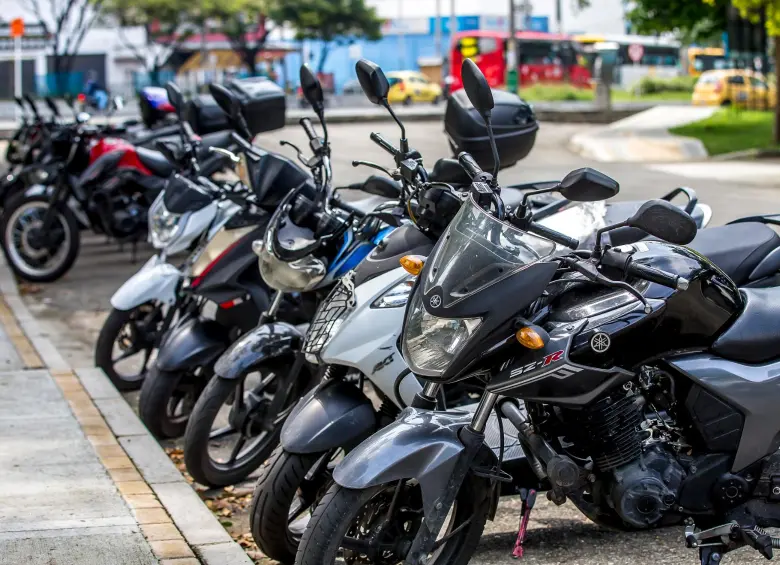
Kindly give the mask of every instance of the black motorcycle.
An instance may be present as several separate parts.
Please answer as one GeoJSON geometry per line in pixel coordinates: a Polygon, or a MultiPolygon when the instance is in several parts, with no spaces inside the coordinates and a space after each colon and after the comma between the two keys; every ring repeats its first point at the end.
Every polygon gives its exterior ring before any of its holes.
{"type": "MultiPolygon", "coordinates": [[[[780,511],[773,485],[778,481],[776,372],[780,357],[780,342],[770,329],[780,298],[778,289],[739,289],[721,269],[684,245],[692,241],[697,230],[691,218],[664,201],[648,201],[629,220],[602,229],[603,234],[625,226],[639,229],[659,239],[614,248],[598,238],[592,249],[556,256],[553,242],[575,248],[575,242],[524,217],[503,213],[495,175],[484,173],[467,154],[460,157],[473,179],[471,195],[428,259],[410,299],[401,340],[402,351],[413,372],[429,383],[400,418],[352,451],[334,471],[335,484],[322,499],[302,539],[296,564],[331,564],[337,555],[373,563],[466,563],[473,554],[487,519],[492,517],[502,483],[544,490],[557,505],[569,500],[595,523],[622,529],[644,529],[690,521],[684,537],[688,546],[698,548],[703,565],[716,565],[727,552],[748,545],[769,558],[780,543],[761,528],[780,526],[780,511]],[[487,389],[474,411],[435,412],[430,409],[440,385],[478,374],[487,389]],[[506,425],[520,442],[509,449],[525,451],[525,467],[514,469],[504,465],[506,425]],[[721,525],[703,532],[694,527],[693,520],[721,525]]],[[[616,181],[587,168],[566,176],[559,187],[573,200],[607,199],[618,191],[616,181]]],[[[489,123],[492,100],[486,81],[473,63],[466,61],[463,74],[468,96],[489,123]]],[[[522,548],[523,526],[515,548],[522,548]]]]}

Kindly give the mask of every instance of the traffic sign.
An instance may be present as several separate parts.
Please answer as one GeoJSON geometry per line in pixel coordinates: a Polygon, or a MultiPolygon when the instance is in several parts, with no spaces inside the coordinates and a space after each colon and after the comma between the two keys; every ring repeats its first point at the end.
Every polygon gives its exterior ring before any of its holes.
{"type": "Polygon", "coordinates": [[[12,38],[20,38],[24,35],[25,29],[24,20],[21,18],[17,18],[10,21],[10,34],[12,38]]]}
{"type": "Polygon", "coordinates": [[[644,47],[640,44],[633,44],[628,47],[628,55],[631,60],[635,63],[639,63],[644,55],[644,47]]]}

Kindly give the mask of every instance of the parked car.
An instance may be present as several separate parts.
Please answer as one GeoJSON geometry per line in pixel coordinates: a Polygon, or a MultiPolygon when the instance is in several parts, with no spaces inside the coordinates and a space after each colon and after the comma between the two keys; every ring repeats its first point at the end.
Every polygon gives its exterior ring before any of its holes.
{"type": "Polygon", "coordinates": [[[768,83],[764,75],[747,69],[723,69],[721,70],[712,70],[702,73],[694,88],[692,99],[693,105],[701,105],[736,106],[753,109],[767,109],[775,106],[775,86],[768,83]]]}
{"type": "Polygon", "coordinates": [[[386,73],[390,85],[390,89],[388,95],[388,101],[392,104],[399,103],[407,105],[417,102],[430,102],[435,104],[439,102],[443,96],[442,89],[440,85],[430,81],[426,76],[419,72],[415,71],[399,71],[386,73]]]}

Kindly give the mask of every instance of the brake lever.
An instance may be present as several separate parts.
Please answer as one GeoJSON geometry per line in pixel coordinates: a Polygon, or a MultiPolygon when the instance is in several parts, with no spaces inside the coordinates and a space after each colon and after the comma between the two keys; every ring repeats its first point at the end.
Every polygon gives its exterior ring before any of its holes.
{"type": "Polygon", "coordinates": [[[569,257],[563,257],[564,263],[573,270],[581,274],[591,281],[613,288],[620,288],[630,293],[635,297],[643,304],[645,313],[650,315],[652,308],[646,298],[637,290],[629,284],[623,281],[615,281],[606,277],[598,271],[596,264],[590,261],[582,261],[569,257]]]}
{"type": "Polygon", "coordinates": [[[366,166],[385,173],[385,174],[394,179],[397,177],[394,173],[378,164],[366,161],[358,160],[352,160],[352,166],[357,167],[361,165],[366,166]]]}
{"type": "Polygon", "coordinates": [[[308,160],[304,157],[302,151],[294,144],[288,141],[284,140],[280,140],[280,146],[289,146],[294,149],[297,153],[297,157],[305,166],[309,166],[308,160]]]}

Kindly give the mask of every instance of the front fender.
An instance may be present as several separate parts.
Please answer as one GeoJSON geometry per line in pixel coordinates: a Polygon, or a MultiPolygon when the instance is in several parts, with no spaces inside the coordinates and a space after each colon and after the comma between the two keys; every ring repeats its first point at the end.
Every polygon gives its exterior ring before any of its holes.
{"type": "Polygon", "coordinates": [[[335,482],[346,488],[359,490],[404,479],[415,478],[421,486],[424,514],[430,516],[437,501],[446,487],[459,457],[466,450],[458,436],[459,430],[469,424],[473,416],[471,412],[452,410],[445,412],[419,410],[414,408],[405,408],[396,421],[377,432],[350,452],[336,468],[333,475],[335,482]]]}
{"type": "Polygon", "coordinates": [[[195,317],[186,320],[172,328],[164,340],[158,352],[156,363],[157,368],[163,371],[171,372],[194,368],[211,364],[222,354],[229,345],[225,328],[213,320],[202,319],[195,317]]]}
{"type": "Polygon", "coordinates": [[[377,430],[377,417],[371,402],[355,385],[339,380],[325,380],[302,398],[297,404],[283,426],[281,434],[281,444],[287,452],[299,454],[320,453],[337,448],[348,450],[369,437],[377,430]]]}
{"type": "Polygon", "coordinates": [[[230,347],[218,360],[215,366],[215,374],[225,379],[237,379],[244,375],[248,369],[265,361],[297,350],[303,341],[304,335],[292,325],[282,322],[274,322],[257,327],[244,335],[234,343],[230,347]]]}
{"type": "Polygon", "coordinates": [[[125,311],[130,310],[140,305],[153,300],[167,304],[172,304],[176,302],[177,296],[176,292],[183,275],[176,267],[162,260],[158,254],[149,259],[143,267],[123,284],[112,296],[110,302],[113,308],[125,311]]]}

